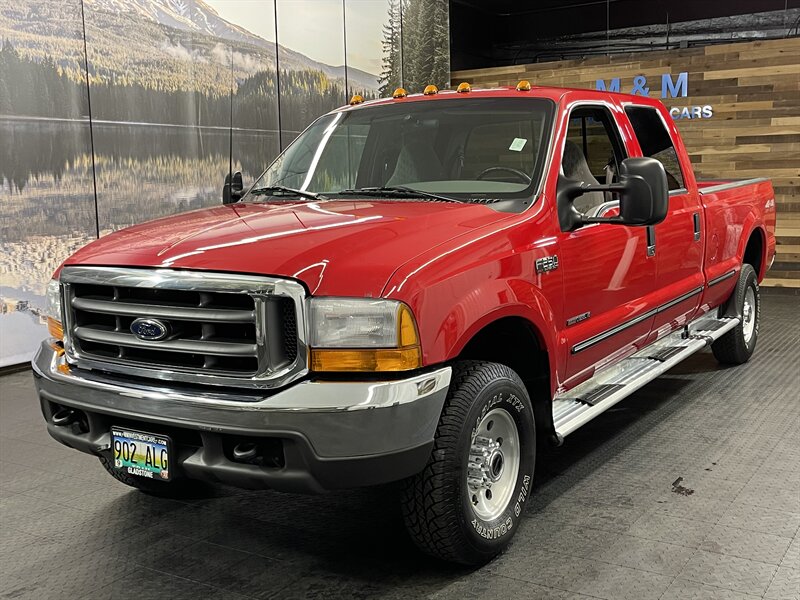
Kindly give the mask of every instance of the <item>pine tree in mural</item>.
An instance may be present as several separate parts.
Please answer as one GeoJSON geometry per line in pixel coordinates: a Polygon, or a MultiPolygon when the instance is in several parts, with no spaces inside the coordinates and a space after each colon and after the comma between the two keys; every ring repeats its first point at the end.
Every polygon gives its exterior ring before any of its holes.
{"type": "Polygon", "coordinates": [[[383,50],[382,69],[379,79],[379,94],[384,97],[390,95],[395,88],[401,85],[402,78],[401,33],[401,0],[389,0],[388,20],[383,27],[383,35],[382,46],[383,50]]]}
{"type": "Polygon", "coordinates": [[[433,45],[431,49],[432,57],[430,65],[429,82],[434,84],[441,88],[448,87],[450,83],[449,19],[449,8],[446,0],[429,0],[430,8],[430,15],[428,19],[432,26],[432,37],[433,45]]]}
{"type": "Polygon", "coordinates": [[[449,38],[448,7],[447,0],[390,0],[387,23],[384,27],[383,52],[383,69],[380,79],[381,83],[380,92],[382,96],[387,96],[401,82],[410,93],[419,92],[428,84],[434,84],[441,88],[449,86],[449,38]]]}

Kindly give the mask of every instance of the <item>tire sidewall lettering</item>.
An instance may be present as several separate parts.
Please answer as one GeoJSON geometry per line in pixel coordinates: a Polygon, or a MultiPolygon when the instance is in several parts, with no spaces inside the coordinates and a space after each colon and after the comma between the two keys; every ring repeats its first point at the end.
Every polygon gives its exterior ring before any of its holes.
{"type": "MultiPolygon", "coordinates": [[[[533,474],[522,470],[526,468],[523,462],[517,484],[518,490],[511,499],[504,513],[492,522],[487,522],[476,515],[468,505],[469,515],[468,519],[475,533],[483,539],[489,541],[496,541],[513,534],[524,509],[525,504],[531,493],[533,474]]],[[[507,411],[517,423],[518,427],[522,428],[520,421],[526,418],[522,415],[528,412],[527,402],[510,390],[503,390],[492,394],[488,401],[484,402],[473,423],[471,431],[471,438],[475,436],[482,420],[490,410],[500,407],[507,411]]],[[[531,463],[529,469],[534,468],[531,463]]]]}
{"type": "MultiPolygon", "coordinates": [[[[479,427],[480,423],[488,412],[499,405],[505,403],[511,406],[516,413],[520,413],[526,408],[524,402],[515,394],[511,392],[499,392],[493,395],[489,402],[485,403],[476,419],[471,432],[471,437],[475,436],[479,427]]],[[[513,415],[512,411],[507,411],[513,415]]]]}
{"type": "Polygon", "coordinates": [[[760,316],[760,292],[757,279],[753,279],[752,288],[754,292],[755,312],[754,319],[755,317],[754,329],[749,350],[753,351],[756,344],[759,332],[760,316]]]}
{"type": "Polygon", "coordinates": [[[514,504],[513,514],[507,515],[508,511],[498,519],[502,520],[500,524],[494,524],[488,523],[479,518],[474,516],[471,523],[475,531],[483,538],[489,540],[494,540],[499,539],[511,532],[515,525],[515,519],[519,518],[522,512],[522,508],[529,496],[532,479],[531,475],[525,474],[522,479],[522,484],[520,491],[514,504]]]}

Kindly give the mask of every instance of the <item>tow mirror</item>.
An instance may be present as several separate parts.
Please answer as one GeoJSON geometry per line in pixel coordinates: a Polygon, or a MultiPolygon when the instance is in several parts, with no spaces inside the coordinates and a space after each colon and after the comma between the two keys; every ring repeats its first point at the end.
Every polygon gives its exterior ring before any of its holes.
{"type": "Polygon", "coordinates": [[[222,201],[225,205],[237,202],[243,196],[243,181],[241,172],[238,171],[232,174],[228,173],[226,176],[224,186],[223,188],[222,201]]]}
{"type": "Polygon", "coordinates": [[[669,204],[669,192],[666,173],[662,163],[652,157],[624,159],[620,166],[618,183],[603,185],[593,185],[560,177],[557,198],[560,222],[563,230],[570,231],[587,224],[598,223],[618,224],[632,226],[649,226],[658,224],[666,218],[669,204]],[[582,194],[600,191],[618,193],[620,208],[618,217],[588,217],[578,212],[573,205],[574,200],[582,194]]]}
{"type": "Polygon", "coordinates": [[[669,204],[669,192],[666,173],[662,163],[655,158],[630,158],[622,161],[620,168],[620,181],[624,187],[620,194],[620,216],[625,225],[648,226],[658,224],[666,218],[669,204]]]}

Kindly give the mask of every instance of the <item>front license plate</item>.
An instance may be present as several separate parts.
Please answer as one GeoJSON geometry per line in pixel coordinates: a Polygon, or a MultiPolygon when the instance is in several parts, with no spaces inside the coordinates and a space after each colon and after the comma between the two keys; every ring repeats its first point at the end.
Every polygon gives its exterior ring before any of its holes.
{"type": "Polygon", "coordinates": [[[129,474],[161,481],[170,481],[170,439],[162,435],[130,430],[112,426],[111,431],[112,448],[115,467],[129,474]]]}

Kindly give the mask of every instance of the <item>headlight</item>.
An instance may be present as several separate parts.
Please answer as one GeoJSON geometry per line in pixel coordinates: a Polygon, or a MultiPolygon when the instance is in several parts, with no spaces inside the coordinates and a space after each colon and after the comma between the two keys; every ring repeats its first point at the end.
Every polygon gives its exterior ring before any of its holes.
{"type": "Polygon", "coordinates": [[[55,279],[51,279],[47,286],[46,293],[46,313],[48,329],[51,336],[59,340],[63,340],[63,321],[61,307],[61,291],[59,281],[55,279]]]}
{"type": "Polygon", "coordinates": [[[312,298],[309,304],[310,324],[311,368],[315,371],[402,371],[421,367],[421,355],[416,325],[410,310],[405,304],[392,300],[345,298],[312,298]]]}

